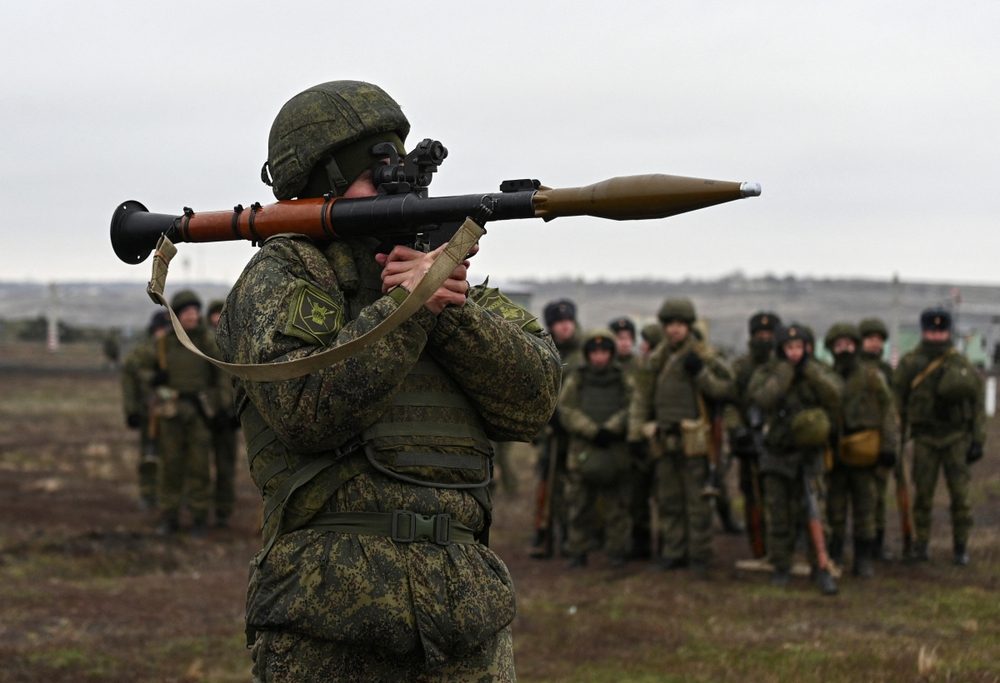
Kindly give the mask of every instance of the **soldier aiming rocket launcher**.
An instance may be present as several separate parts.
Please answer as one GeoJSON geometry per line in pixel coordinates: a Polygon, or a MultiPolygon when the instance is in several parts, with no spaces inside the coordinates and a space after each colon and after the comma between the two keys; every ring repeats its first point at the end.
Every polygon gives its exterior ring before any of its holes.
{"type": "Polygon", "coordinates": [[[632,220],[662,218],[760,194],[759,184],[718,181],[656,174],[614,178],[584,187],[552,189],[528,179],[503,181],[500,192],[428,198],[427,190],[435,172],[448,154],[439,141],[425,139],[400,161],[392,143],[377,144],[371,152],[385,155],[386,163],[372,168],[372,179],[379,196],[361,198],[325,197],[279,201],[268,205],[235,206],[233,210],[197,213],[187,207],[180,216],[151,213],[138,201],[124,201],[115,210],[111,224],[111,242],[118,258],[133,265],[144,261],[164,235],[172,242],[201,242],[248,240],[257,243],[279,233],[299,233],[318,241],[377,236],[387,244],[407,244],[424,249],[434,248],[450,240],[466,217],[486,215],[490,221],[587,215],[617,220],[632,220]]]}

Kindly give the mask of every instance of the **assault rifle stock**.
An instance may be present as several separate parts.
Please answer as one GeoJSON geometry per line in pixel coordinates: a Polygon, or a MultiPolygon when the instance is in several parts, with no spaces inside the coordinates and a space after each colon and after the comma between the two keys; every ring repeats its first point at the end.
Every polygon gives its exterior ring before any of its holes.
{"type": "Polygon", "coordinates": [[[145,260],[163,234],[172,242],[203,242],[247,240],[257,243],[280,233],[299,233],[320,241],[374,236],[389,244],[410,244],[427,250],[448,241],[466,217],[482,215],[484,206],[490,221],[535,218],[549,220],[559,217],[584,215],[617,220],[634,220],[662,218],[760,194],[759,184],[719,181],[658,174],[611,178],[586,187],[551,189],[529,179],[503,181],[500,192],[428,198],[427,186],[447,152],[438,142],[427,139],[401,161],[393,148],[378,146],[372,150],[387,157],[385,166],[376,166],[371,178],[379,196],[358,198],[324,197],[281,201],[267,205],[236,206],[231,210],[197,213],[186,206],[182,215],[152,214],[137,200],[119,203],[111,220],[111,241],[116,254],[125,263],[136,264],[145,260]]]}

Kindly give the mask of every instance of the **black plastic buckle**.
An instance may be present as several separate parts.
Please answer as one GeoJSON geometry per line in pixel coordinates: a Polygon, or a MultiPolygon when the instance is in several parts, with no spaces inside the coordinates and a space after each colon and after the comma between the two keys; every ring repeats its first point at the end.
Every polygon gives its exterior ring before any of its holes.
{"type": "Polygon", "coordinates": [[[415,513],[405,510],[395,510],[393,513],[391,531],[391,539],[396,542],[403,542],[408,543],[416,540],[416,517],[415,513]],[[400,533],[400,520],[405,520],[405,525],[409,532],[405,536],[400,533]]]}
{"type": "Polygon", "coordinates": [[[421,515],[405,510],[394,510],[392,520],[391,535],[392,541],[405,543],[416,542],[433,542],[440,545],[446,545],[450,543],[451,529],[451,520],[449,514],[427,515],[421,515]],[[405,530],[405,535],[401,530],[405,530]]]}

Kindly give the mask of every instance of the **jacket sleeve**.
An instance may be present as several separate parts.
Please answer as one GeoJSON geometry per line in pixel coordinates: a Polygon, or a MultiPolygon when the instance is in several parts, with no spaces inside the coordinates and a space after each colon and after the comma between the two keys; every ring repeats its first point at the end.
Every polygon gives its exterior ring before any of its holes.
{"type": "Polygon", "coordinates": [[[486,423],[488,436],[496,441],[529,441],[543,428],[555,410],[560,388],[562,371],[559,355],[549,336],[536,325],[528,328],[539,330],[534,333],[525,331],[518,325],[488,311],[472,300],[462,307],[448,307],[438,316],[436,326],[429,332],[428,345],[429,353],[463,389],[486,423]]]}
{"type": "Polygon", "coordinates": [[[882,420],[880,430],[882,450],[899,453],[900,439],[899,417],[895,405],[895,399],[881,371],[876,369],[874,373],[874,382],[876,386],[877,397],[882,413],[882,420]]]}
{"type": "Polygon", "coordinates": [[[975,378],[977,387],[976,398],[972,406],[974,413],[972,417],[972,437],[973,441],[980,444],[985,443],[987,436],[985,406],[985,387],[976,368],[963,356],[962,360],[971,376],[975,378]]]}
{"type": "Polygon", "coordinates": [[[823,408],[830,413],[832,419],[836,419],[840,415],[842,390],[843,384],[839,377],[821,365],[819,361],[809,360],[801,371],[818,396],[823,408]]]}
{"type": "Polygon", "coordinates": [[[641,442],[645,440],[642,431],[643,426],[653,418],[653,398],[655,387],[657,365],[653,361],[656,351],[641,364],[634,374],[634,387],[628,411],[627,442],[641,442]]]}
{"type": "Polygon", "coordinates": [[[571,370],[567,375],[560,394],[558,406],[561,423],[565,430],[571,434],[591,441],[600,429],[599,425],[579,408],[579,374],[571,370]]]}
{"type": "MultiPolygon", "coordinates": [[[[232,415],[234,410],[234,398],[233,381],[230,375],[213,365],[210,369],[213,373],[212,391],[214,392],[217,410],[228,415],[232,415]]],[[[206,338],[204,352],[208,356],[217,360],[222,360],[222,353],[213,335],[208,334],[206,338]]]]}
{"type": "Polygon", "coordinates": [[[705,365],[696,378],[697,389],[705,396],[716,401],[731,401],[736,399],[736,385],[734,373],[722,358],[717,354],[713,354],[704,359],[705,365]]]}
{"type": "MultiPolygon", "coordinates": [[[[425,308],[391,332],[347,359],[306,376],[280,381],[256,383],[237,379],[237,384],[285,444],[305,454],[335,448],[376,421],[388,407],[399,386],[415,364],[437,320],[425,308]]],[[[265,244],[233,288],[219,328],[219,343],[226,361],[241,363],[272,363],[306,357],[349,342],[375,327],[398,307],[389,295],[362,309],[356,319],[346,323],[324,347],[284,334],[296,286],[304,279],[331,293],[337,284],[322,253],[310,245],[303,246],[290,239],[278,239],[265,244]]]]}
{"type": "Polygon", "coordinates": [[[635,392],[635,381],[632,375],[626,374],[622,377],[625,385],[625,398],[623,407],[608,419],[602,426],[612,432],[623,437],[626,436],[629,424],[629,412],[632,399],[635,392]]]}
{"type": "Polygon", "coordinates": [[[751,377],[747,392],[751,402],[756,404],[765,410],[769,410],[774,407],[791,386],[795,376],[795,368],[786,361],[777,361],[758,368],[751,377]]]}
{"type": "Polygon", "coordinates": [[[149,387],[143,379],[143,373],[152,373],[154,369],[152,365],[152,359],[148,351],[146,342],[142,342],[131,351],[123,365],[121,377],[121,383],[123,410],[126,416],[130,414],[138,414],[142,415],[148,413],[148,393],[149,387]]]}
{"type": "Polygon", "coordinates": [[[893,379],[893,392],[895,397],[897,409],[899,413],[901,424],[901,428],[905,433],[907,416],[906,413],[907,403],[910,391],[910,385],[918,373],[912,360],[912,356],[907,355],[902,358],[896,369],[893,379]]]}

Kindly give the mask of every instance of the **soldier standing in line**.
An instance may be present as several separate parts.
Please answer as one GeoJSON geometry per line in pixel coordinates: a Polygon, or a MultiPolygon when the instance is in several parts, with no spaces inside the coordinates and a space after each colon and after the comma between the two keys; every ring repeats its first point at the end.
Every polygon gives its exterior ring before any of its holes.
{"type": "MultiPolygon", "coordinates": [[[[239,425],[232,405],[220,405],[211,425],[213,449],[215,460],[215,480],[214,495],[215,525],[222,528],[228,527],[235,500],[235,470],[237,443],[237,432],[239,425]]],[[[207,312],[207,320],[210,331],[213,335],[217,334],[218,323],[225,302],[221,300],[213,300],[209,305],[207,312]]]]}
{"type": "MultiPolygon", "coordinates": [[[[561,423],[557,409],[545,429],[535,439],[538,449],[539,494],[537,498],[536,521],[536,530],[529,556],[536,559],[549,559],[553,554],[557,529],[561,545],[559,553],[565,555],[565,544],[568,538],[567,515],[564,492],[568,435],[561,423]]],[[[550,302],[545,306],[543,314],[545,323],[562,361],[563,376],[567,370],[582,363],[582,338],[576,318],[576,305],[567,298],[550,302]]]]}
{"type": "MultiPolygon", "coordinates": [[[[891,470],[897,482],[906,485],[904,463],[903,458],[899,457],[894,468],[890,469],[881,467],[875,469],[877,496],[875,517],[876,533],[872,551],[874,559],[889,561],[893,559],[893,555],[884,545],[887,516],[887,494],[889,475],[891,470]]],[[[884,360],[884,347],[889,335],[887,327],[880,318],[866,318],[859,323],[859,333],[861,337],[861,359],[867,362],[876,364],[882,373],[889,387],[893,387],[894,373],[892,366],[884,360]]]]}
{"type": "MultiPolygon", "coordinates": [[[[220,407],[231,405],[232,393],[229,377],[208,362],[186,349],[171,329],[163,338],[163,363],[156,357],[149,359],[145,368],[155,370],[152,381],[156,395],[154,406],[157,418],[160,457],[159,498],[162,520],[156,531],[162,535],[171,535],[179,531],[179,511],[184,498],[193,516],[192,537],[204,537],[207,532],[207,522],[211,501],[211,485],[210,462],[211,436],[210,427],[220,407]]],[[[182,326],[195,345],[205,354],[217,359],[221,358],[214,336],[207,328],[201,316],[201,301],[193,291],[183,289],[172,297],[171,304],[182,326]]]]}
{"type": "Polygon", "coordinates": [[[632,374],[637,370],[640,358],[635,353],[636,333],[635,324],[625,316],[614,320],[609,323],[609,328],[614,334],[616,347],[615,352],[615,362],[621,366],[627,373],[632,374]]]}
{"type": "MultiPolygon", "coordinates": [[[[821,521],[826,519],[823,508],[824,454],[830,434],[831,417],[839,412],[841,390],[838,378],[806,352],[807,328],[793,322],[790,326],[779,328],[775,335],[776,357],[753,373],[748,388],[749,400],[762,410],[766,435],[760,459],[767,515],[767,544],[770,560],[775,569],[772,585],[788,586],[795,542],[800,529],[806,526],[805,476],[809,478],[810,487],[815,493],[821,521]]],[[[811,559],[814,565],[814,578],[825,595],[837,594],[836,582],[828,570],[819,568],[812,547],[811,559]]]]}
{"type": "Polygon", "coordinates": [[[843,380],[838,437],[833,440],[835,447],[834,465],[831,471],[827,504],[830,529],[829,556],[836,564],[843,565],[848,505],[851,509],[854,544],[853,574],[863,578],[873,578],[874,572],[871,560],[876,539],[875,510],[877,500],[876,473],[878,469],[890,470],[896,464],[898,448],[898,421],[891,389],[876,364],[859,360],[860,334],[852,323],[839,323],[832,326],[825,337],[825,346],[834,356],[834,368],[843,380]]]}
{"type": "Polygon", "coordinates": [[[710,498],[703,495],[708,480],[711,425],[707,402],[731,399],[734,385],[731,371],[716,351],[691,331],[696,318],[693,303],[688,299],[667,299],[657,314],[664,327],[665,340],[647,359],[636,383],[636,390],[630,407],[628,441],[635,457],[645,451],[644,430],[651,419],[656,425],[655,447],[649,456],[653,459],[653,489],[657,507],[660,532],[660,556],[654,564],[655,568],[667,570],[688,566],[702,573],[712,556],[712,509],[710,498]]]}
{"type": "Polygon", "coordinates": [[[760,477],[760,463],[751,429],[760,426],[750,424],[748,412],[752,404],[748,395],[748,386],[754,371],[774,359],[774,334],[781,324],[780,317],[772,312],[760,311],[751,317],[748,324],[750,336],[747,353],[735,359],[731,364],[735,379],[735,401],[728,405],[725,413],[732,455],[739,459],[740,487],[744,497],[744,511],[752,551],[755,557],[763,557],[766,551],[766,534],[764,526],[762,485],[760,477]]]}
{"type": "MultiPolygon", "coordinates": [[[[270,683],[329,680],[436,682],[515,679],[510,624],[516,612],[512,581],[504,564],[487,546],[492,506],[489,492],[491,441],[525,441],[539,433],[555,408],[560,380],[559,356],[536,319],[491,287],[468,287],[466,259],[412,317],[351,356],[304,376],[272,381],[236,380],[236,403],[247,442],[251,475],[264,500],[264,548],[252,562],[247,604],[247,636],[253,648],[253,679],[270,683]]],[[[268,238],[229,294],[217,335],[228,362],[272,363],[315,355],[359,338],[400,308],[438,255],[365,238],[320,242],[290,234],[268,238]]],[[[335,81],[314,86],[287,101],[271,127],[266,168],[276,198],[373,197],[378,193],[371,169],[386,163],[386,155],[372,151],[392,144],[401,155],[409,124],[398,104],[377,86],[357,81],[335,81]]]]}
{"type": "Polygon", "coordinates": [[[157,505],[157,481],[159,457],[156,429],[156,418],[151,416],[150,410],[153,396],[152,380],[158,369],[158,346],[170,327],[170,317],[164,310],[153,314],[148,327],[148,338],[137,344],[130,352],[124,361],[121,379],[123,406],[127,424],[131,428],[139,431],[140,445],[138,472],[139,477],[140,507],[146,510],[154,509],[157,505]]]}
{"type": "Polygon", "coordinates": [[[566,495],[569,531],[567,569],[587,565],[587,554],[592,544],[594,529],[602,525],[604,532],[604,543],[610,567],[619,567],[625,564],[631,542],[630,493],[630,459],[625,440],[629,406],[634,385],[631,375],[620,365],[614,362],[617,344],[609,329],[598,329],[586,334],[583,346],[584,364],[568,370],[561,392],[558,406],[561,422],[569,434],[566,495]],[[603,524],[598,524],[594,518],[598,511],[598,496],[603,524]]]}
{"type": "Polygon", "coordinates": [[[643,327],[640,333],[641,340],[639,358],[644,360],[663,340],[663,326],[654,322],[643,327]]]}
{"type": "Polygon", "coordinates": [[[969,565],[968,540],[973,521],[969,500],[970,466],[983,457],[986,432],[983,383],[976,369],[953,345],[951,313],[945,309],[931,308],[922,312],[920,320],[922,338],[917,347],[902,357],[896,370],[894,388],[903,423],[903,429],[914,441],[913,479],[915,484],[914,523],[916,532],[915,561],[928,561],[934,495],[939,471],[943,470],[950,496],[954,565],[969,565]]]}

